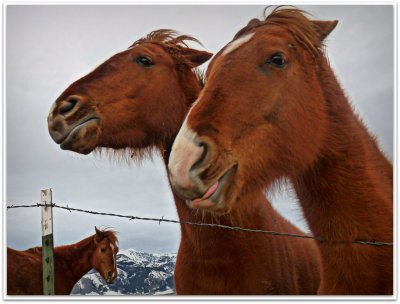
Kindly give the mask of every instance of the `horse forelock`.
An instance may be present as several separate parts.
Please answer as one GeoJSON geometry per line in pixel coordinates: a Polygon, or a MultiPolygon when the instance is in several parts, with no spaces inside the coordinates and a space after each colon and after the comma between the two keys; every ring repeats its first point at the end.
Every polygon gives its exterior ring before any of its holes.
{"type": "Polygon", "coordinates": [[[169,54],[190,67],[192,67],[192,63],[188,61],[182,56],[180,56],[183,48],[188,48],[188,42],[192,41],[199,44],[203,46],[201,42],[197,39],[189,35],[181,35],[177,32],[173,30],[169,29],[160,29],[151,32],[144,37],[141,38],[134,42],[129,48],[145,43],[153,43],[159,45],[169,54]]]}
{"type": "Polygon", "coordinates": [[[100,234],[95,234],[98,236],[102,239],[106,239],[112,244],[115,246],[118,246],[118,239],[116,235],[117,233],[118,232],[109,228],[104,228],[102,229],[98,229],[99,233],[100,234]]]}
{"type": "Polygon", "coordinates": [[[161,43],[171,46],[188,47],[186,41],[192,41],[202,45],[200,41],[193,37],[189,35],[181,35],[177,32],[173,30],[169,29],[161,29],[150,32],[150,33],[134,42],[130,47],[147,42],[161,43]]]}
{"type": "MultiPolygon", "coordinates": [[[[308,17],[310,14],[302,10],[292,7],[289,8],[285,6],[278,6],[272,10],[269,14],[265,13],[266,15],[264,20],[253,19],[243,28],[237,32],[233,39],[233,41],[248,33],[256,30],[257,28],[268,25],[275,25],[285,29],[293,35],[297,42],[311,52],[314,57],[324,52],[324,45],[320,38],[317,27],[308,17]]],[[[264,10],[267,11],[269,7],[264,10]]]]}

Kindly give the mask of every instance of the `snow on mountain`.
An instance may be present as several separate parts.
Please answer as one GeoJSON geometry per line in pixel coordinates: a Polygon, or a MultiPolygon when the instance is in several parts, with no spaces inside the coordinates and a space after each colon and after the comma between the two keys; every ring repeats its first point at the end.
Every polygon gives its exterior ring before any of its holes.
{"type": "Polygon", "coordinates": [[[113,284],[107,284],[96,270],[92,270],[85,275],[73,288],[71,295],[121,295],[125,294],[134,295],[164,295],[175,294],[173,282],[173,275],[176,259],[176,254],[166,253],[168,254],[154,254],[137,251],[133,249],[120,250],[117,256],[117,264],[118,276],[113,284]]]}

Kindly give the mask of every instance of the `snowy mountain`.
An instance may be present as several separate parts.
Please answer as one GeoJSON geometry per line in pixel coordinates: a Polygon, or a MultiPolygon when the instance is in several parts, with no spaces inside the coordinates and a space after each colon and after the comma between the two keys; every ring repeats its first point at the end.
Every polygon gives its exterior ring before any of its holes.
{"type": "Polygon", "coordinates": [[[176,260],[176,254],[154,254],[142,252],[131,249],[121,250],[117,255],[117,262],[118,276],[113,284],[107,284],[95,270],[88,272],[73,288],[71,295],[163,295],[168,295],[175,294],[173,282],[173,273],[176,260]]]}

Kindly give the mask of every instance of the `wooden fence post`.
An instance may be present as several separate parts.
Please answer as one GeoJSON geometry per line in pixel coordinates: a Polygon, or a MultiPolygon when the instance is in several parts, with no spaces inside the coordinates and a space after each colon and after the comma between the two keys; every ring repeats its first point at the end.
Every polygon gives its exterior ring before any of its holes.
{"type": "Polygon", "coordinates": [[[42,248],[43,282],[43,295],[55,295],[54,278],[54,269],[53,238],[53,207],[51,206],[52,202],[52,189],[46,189],[41,191],[41,204],[48,205],[50,206],[41,206],[41,215],[42,237],[42,248]]]}

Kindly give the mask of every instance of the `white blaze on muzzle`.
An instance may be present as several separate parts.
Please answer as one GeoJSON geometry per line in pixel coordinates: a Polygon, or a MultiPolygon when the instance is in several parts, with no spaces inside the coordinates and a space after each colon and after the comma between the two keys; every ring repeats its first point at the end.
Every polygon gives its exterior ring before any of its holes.
{"type": "Polygon", "coordinates": [[[180,186],[181,188],[190,189],[193,185],[189,177],[189,172],[192,167],[201,156],[204,150],[204,148],[196,144],[195,138],[197,138],[197,134],[187,126],[187,116],[173,144],[168,166],[172,181],[180,186]]]}
{"type": "Polygon", "coordinates": [[[116,269],[116,258],[113,256],[115,256],[114,252],[114,248],[115,248],[113,244],[111,242],[110,245],[112,252],[112,256],[114,265],[114,269],[116,269]]]}

